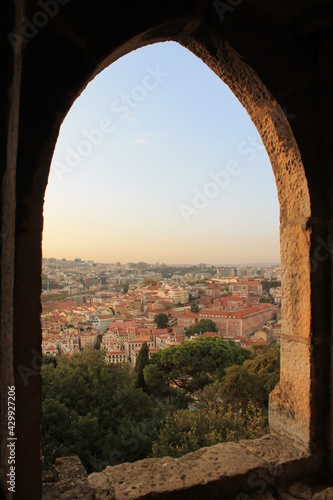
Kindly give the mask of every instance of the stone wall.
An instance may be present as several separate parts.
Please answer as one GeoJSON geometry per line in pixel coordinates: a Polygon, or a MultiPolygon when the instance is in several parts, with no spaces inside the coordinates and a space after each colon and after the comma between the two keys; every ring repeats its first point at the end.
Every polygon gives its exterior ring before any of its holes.
{"type": "Polygon", "coordinates": [[[95,2],[84,0],[52,0],[54,10],[47,15],[37,0],[4,0],[0,22],[2,55],[0,132],[1,224],[1,301],[0,371],[2,379],[1,392],[1,483],[5,482],[7,454],[6,441],[6,419],[7,387],[16,384],[17,463],[17,498],[36,499],[41,495],[40,425],[41,421],[41,379],[40,374],[41,332],[40,319],[42,210],[50,164],[60,126],[71,105],[92,78],[119,57],[147,44],[167,40],[177,41],[202,59],[231,89],[246,109],[259,132],[271,160],[279,198],[283,296],[282,311],[283,332],[282,343],[281,383],[271,396],[270,421],[272,431],[298,439],[312,457],[323,456],[323,466],[316,460],[316,474],[327,473],[333,454],[332,411],[332,244],[333,103],[331,98],[333,74],[332,2],[328,0],[288,1],[229,0],[217,3],[210,0],[153,0],[102,0],[95,2]]]}
{"type": "Polygon", "coordinates": [[[94,473],[88,476],[78,457],[66,457],[57,459],[52,471],[43,473],[43,500],[65,499],[104,500],[175,499],[197,499],[208,498],[214,500],[227,499],[248,500],[272,500],[276,499],[287,500],[301,499],[306,500],[329,500],[333,494],[333,488],[310,474],[313,464],[305,452],[298,449],[292,441],[288,440],[281,441],[271,436],[253,442],[227,443],[205,448],[178,459],[167,457],[159,459],[148,459],[107,468],[101,473],[94,473]],[[294,477],[306,475],[306,480],[290,482],[289,475],[294,477]]]}

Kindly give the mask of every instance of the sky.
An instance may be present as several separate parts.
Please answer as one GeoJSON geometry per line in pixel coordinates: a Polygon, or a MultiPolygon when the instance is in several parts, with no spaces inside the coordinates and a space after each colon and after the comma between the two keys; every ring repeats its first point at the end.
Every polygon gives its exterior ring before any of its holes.
{"type": "Polygon", "coordinates": [[[61,127],[51,166],[44,207],[43,256],[70,259],[78,258],[100,262],[139,262],[175,264],[204,262],[215,265],[280,262],[279,243],[279,210],[276,186],[268,156],[257,131],[245,110],[227,86],[199,59],[186,49],[173,42],[164,42],[136,50],[118,60],[94,78],[73,104],[61,127]]]}

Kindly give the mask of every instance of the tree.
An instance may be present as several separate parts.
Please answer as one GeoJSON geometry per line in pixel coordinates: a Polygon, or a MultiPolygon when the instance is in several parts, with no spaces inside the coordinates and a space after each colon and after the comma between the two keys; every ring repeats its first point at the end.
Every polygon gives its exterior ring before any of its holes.
{"type": "Polygon", "coordinates": [[[236,401],[245,404],[249,399],[263,407],[268,408],[268,401],[270,393],[278,382],[280,377],[280,350],[279,346],[262,346],[264,347],[255,348],[251,359],[247,360],[242,366],[232,366],[226,369],[226,374],[221,383],[221,390],[223,395],[223,399],[226,403],[236,401]]]}
{"type": "Polygon", "coordinates": [[[52,355],[43,355],[43,357],[42,361],[43,365],[45,365],[52,364],[55,368],[57,365],[57,357],[52,355]]]}
{"type": "Polygon", "coordinates": [[[271,280],[262,280],[261,282],[263,291],[265,291],[269,292],[270,288],[275,287],[281,286],[281,281],[279,281],[274,278],[271,280]]]}
{"type": "Polygon", "coordinates": [[[272,303],[270,304],[274,303],[274,301],[273,297],[269,294],[269,295],[265,297],[261,297],[260,299],[260,303],[272,303]]]}
{"type": "Polygon", "coordinates": [[[153,280],[155,279],[149,278],[144,278],[142,285],[142,287],[146,287],[152,285],[152,286],[156,286],[157,285],[157,281],[153,280]]]}
{"type": "Polygon", "coordinates": [[[229,403],[236,402],[243,405],[247,403],[249,398],[263,406],[263,402],[265,399],[265,392],[263,388],[259,377],[254,373],[249,373],[248,367],[244,367],[245,363],[240,366],[232,366],[226,369],[226,374],[220,385],[222,396],[225,403],[229,403]]]}
{"type": "Polygon", "coordinates": [[[58,456],[78,455],[89,472],[103,469],[108,465],[114,465],[126,461],[132,461],[146,457],[151,451],[152,443],[157,436],[163,414],[153,399],[136,386],[136,374],[131,372],[128,365],[118,365],[106,364],[104,360],[105,353],[87,348],[81,353],[74,354],[70,359],[60,355],[56,368],[53,364],[42,365],[43,385],[43,405],[42,448],[44,468],[49,468],[58,456]]]}
{"type": "Polygon", "coordinates": [[[168,395],[169,393],[169,386],[163,372],[157,365],[153,364],[148,364],[143,371],[144,377],[144,381],[149,392],[155,396],[168,395]]]}
{"type": "Polygon", "coordinates": [[[237,405],[230,405],[216,409],[210,403],[204,408],[194,410],[196,411],[183,410],[179,410],[167,417],[159,433],[158,439],[153,443],[152,452],[152,456],[157,457],[169,456],[174,457],[178,457],[204,447],[227,441],[237,441],[241,439],[254,439],[262,436],[268,432],[267,417],[264,416],[262,410],[249,402],[245,408],[241,408],[237,405]]]}
{"type": "Polygon", "coordinates": [[[127,284],[125,284],[122,288],[122,290],[123,294],[127,294],[129,289],[129,285],[127,284]]]}
{"type": "Polygon", "coordinates": [[[191,312],[194,313],[198,314],[199,312],[199,307],[197,303],[192,303],[191,306],[191,312]]]}
{"type": "Polygon", "coordinates": [[[270,393],[274,388],[280,379],[280,346],[276,345],[274,346],[264,346],[254,347],[253,355],[253,359],[248,361],[245,365],[250,373],[255,373],[259,375],[264,388],[266,392],[266,400],[268,405],[268,397],[270,393]]]}
{"type": "Polygon", "coordinates": [[[148,343],[144,342],[139,352],[136,362],[135,367],[135,371],[137,375],[137,387],[142,388],[145,392],[146,390],[146,386],[144,378],[144,369],[148,363],[149,359],[149,350],[148,343]]]}
{"type": "Polygon", "coordinates": [[[195,335],[202,335],[203,333],[210,332],[218,332],[215,322],[209,319],[202,319],[196,323],[192,325],[186,330],[185,334],[189,337],[195,335]]]}
{"type": "Polygon", "coordinates": [[[218,337],[199,338],[200,337],[189,342],[185,342],[178,346],[172,346],[167,349],[160,350],[153,354],[150,360],[150,365],[156,365],[159,370],[163,373],[165,385],[169,386],[171,384],[188,393],[192,393],[217,379],[221,379],[224,376],[226,368],[234,364],[241,364],[250,357],[250,353],[246,350],[239,347],[233,342],[224,340],[218,337]]]}
{"type": "Polygon", "coordinates": [[[155,314],[154,321],[157,325],[158,328],[166,328],[168,324],[169,320],[168,315],[164,313],[160,313],[156,315],[155,314]]]}

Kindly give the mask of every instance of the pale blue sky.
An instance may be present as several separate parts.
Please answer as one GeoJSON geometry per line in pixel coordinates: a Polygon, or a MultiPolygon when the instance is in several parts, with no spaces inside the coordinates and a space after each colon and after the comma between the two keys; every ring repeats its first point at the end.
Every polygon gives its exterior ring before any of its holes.
{"type": "Polygon", "coordinates": [[[279,262],[278,202],[275,183],[269,159],[258,134],[247,113],[226,85],[199,59],[176,43],[166,42],[139,49],[118,60],[95,78],[72,106],[61,128],[53,159],[45,200],[43,252],[45,257],[93,259],[98,262],[137,261],[176,263],[192,263],[205,262],[215,264],[262,262],[279,262]]]}

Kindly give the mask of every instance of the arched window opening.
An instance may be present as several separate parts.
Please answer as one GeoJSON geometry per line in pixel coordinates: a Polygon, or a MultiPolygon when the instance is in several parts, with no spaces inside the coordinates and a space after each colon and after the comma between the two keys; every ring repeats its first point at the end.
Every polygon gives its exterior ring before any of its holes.
{"type": "Polygon", "coordinates": [[[44,459],[49,466],[56,455],[78,454],[89,471],[100,470],[106,466],[150,456],[180,455],[221,441],[257,437],[264,433],[267,417],[268,394],[278,381],[279,343],[281,332],[281,280],[278,219],[278,200],[270,161],[259,134],[247,113],[228,87],[199,59],[177,44],[169,42],[146,47],[119,59],[96,77],[77,100],[63,123],[54,155],[46,195],[44,241],[42,313],[44,368],[44,459]],[[100,404],[90,407],[85,388],[87,384],[100,404]],[[161,369],[166,360],[173,365],[169,371],[161,369]],[[244,430],[244,422],[250,420],[255,426],[244,430]],[[99,380],[90,367],[98,366],[99,380]],[[193,346],[197,346],[200,356],[195,358],[193,346]],[[171,361],[167,353],[176,353],[171,361]],[[57,355],[55,361],[46,355],[57,355]],[[196,435],[192,429],[201,427],[196,435]]]}

